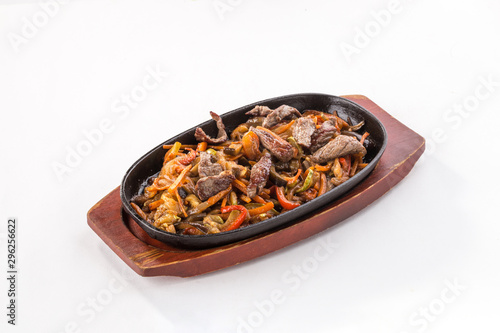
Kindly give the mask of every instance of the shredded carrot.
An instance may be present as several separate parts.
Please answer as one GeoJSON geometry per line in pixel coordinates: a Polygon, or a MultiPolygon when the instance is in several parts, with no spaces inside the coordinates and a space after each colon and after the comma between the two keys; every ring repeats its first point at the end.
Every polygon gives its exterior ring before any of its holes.
{"type": "Polygon", "coordinates": [[[223,199],[221,203],[221,207],[225,207],[227,203],[228,198],[227,194],[223,199]]]}
{"type": "Polygon", "coordinates": [[[181,184],[186,175],[189,171],[191,169],[192,165],[188,165],[180,174],[174,182],[168,189],[169,193],[174,194],[176,190],[181,184]]]}
{"type": "Polygon", "coordinates": [[[362,137],[360,141],[361,144],[363,144],[365,140],[370,134],[367,132],[365,132],[362,137]]]}
{"type": "MultiPolygon", "coordinates": [[[[223,149],[228,147],[228,145],[207,145],[207,149],[210,148],[217,150],[223,149]]],[[[185,148],[197,149],[199,145],[195,144],[182,144],[180,149],[187,149],[185,148]]],[[[163,149],[169,149],[173,147],[175,145],[173,144],[166,144],[168,145],[163,145],[163,149]]]]}
{"type": "Polygon", "coordinates": [[[164,203],[165,202],[161,199],[157,200],[153,202],[151,202],[148,206],[150,210],[154,210],[160,206],[160,205],[164,203]]]}
{"type": "Polygon", "coordinates": [[[261,191],[260,195],[263,199],[268,200],[271,198],[269,194],[263,191],[261,191]]]}
{"type": "Polygon", "coordinates": [[[241,196],[240,194],[240,199],[247,203],[249,203],[253,200],[247,196],[242,194],[241,196]]]}
{"type": "Polygon", "coordinates": [[[184,217],[188,217],[187,213],[186,212],[183,204],[182,199],[180,196],[178,192],[178,187],[177,189],[176,187],[175,192],[178,202],[183,214],[184,214],[184,217]]]}
{"type": "Polygon", "coordinates": [[[220,200],[224,197],[229,193],[231,192],[232,188],[232,186],[230,186],[225,190],[224,190],[213,196],[208,199],[207,202],[210,206],[214,204],[220,200]]]}
{"type": "MultiPolygon", "coordinates": [[[[180,149],[190,148],[194,149],[197,148],[197,145],[190,145],[185,144],[181,145],[180,149]]],[[[173,144],[169,144],[167,145],[163,145],[163,149],[170,149],[175,145],[173,144]]]]}
{"type": "Polygon", "coordinates": [[[341,131],[341,129],[339,125],[338,117],[333,118],[335,119],[335,127],[338,133],[339,132],[341,131]]]}
{"type": "Polygon", "coordinates": [[[279,135],[280,134],[281,134],[288,130],[294,124],[295,120],[293,120],[289,122],[289,123],[275,127],[272,131],[279,135]]]}
{"type": "Polygon", "coordinates": [[[245,194],[247,193],[247,189],[246,186],[241,180],[235,179],[232,183],[234,187],[235,187],[239,190],[245,194]]]}
{"type": "Polygon", "coordinates": [[[261,196],[257,195],[253,197],[252,200],[258,203],[260,203],[265,204],[266,202],[261,196]]]}
{"type": "Polygon", "coordinates": [[[267,202],[262,206],[252,209],[248,210],[248,212],[250,215],[251,216],[262,214],[274,208],[274,203],[272,202],[267,202]]]}
{"type": "Polygon", "coordinates": [[[138,206],[133,202],[130,203],[130,204],[142,219],[147,220],[147,217],[144,211],[138,206]]]}
{"type": "Polygon", "coordinates": [[[359,158],[357,156],[354,160],[354,161],[352,165],[351,170],[349,174],[350,177],[354,176],[356,173],[359,162],[359,158]]]}
{"type": "Polygon", "coordinates": [[[196,150],[200,152],[205,151],[206,151],[208,145],[207,142],[203,141],[204,142],[200,142],[197,146],[196,150]]]}
{"type": "Polygon", "coordinates": [[[366,167],[368,164],[369,163],[359,163],[358,166],[358,168],[362,169],[366,167]]]}

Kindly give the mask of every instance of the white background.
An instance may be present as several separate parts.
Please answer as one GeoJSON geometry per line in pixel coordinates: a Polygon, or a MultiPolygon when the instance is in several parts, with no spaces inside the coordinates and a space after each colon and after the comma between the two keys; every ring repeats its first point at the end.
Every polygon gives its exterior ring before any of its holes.
{"type": "Polygon", "coordinates": [[[0,1],[0,108],[1,268],[6,272],[6,218],[17,216],[19,249],[18,314],[16,327],[6,324],[7,280],[0,278],[1,331],[6,332],[379,332],[491,332],[500,330],[500,227],[498,223],[498,130],[500,95],[499,1],[403,0],[391,6],[390,1],[243,1],[237,0],[101,1],[73,1],[43,10],[37,1],[0,1]],[[129,269],[87,225],[86,214],[90,207],[117,186],[128,167],[146,151],[175,134],[207,119],[209,110],[221,113],[266,98],[301,92],[319,92],[337,95],[362,93],[428,140],[428,151],[405,180],[373,204],[340,225],[286,249],[228,269],[193,278],[158,277],[142,278],[129,269]],[[86,144],[85,132],[94,131],[105,118],[111,129],[91,146],[90,151],[58,178],[53,165],[66,163],[69,151],[86,144]],[[133,108],[123,108],[122,97],[140,89],[149,69],[161,70],[160,83],[133,108]],[[314,253],[322,241],[334,241],[337,249],[320,263],[314,253]],[[306,264],[310,273],[300,278],[291,271],[306,264]],[[272,293],[282,292],[282,303],[270,305],[272,293]],[[459,284],[459,290],[449,290],[449,284],[459,284]]]}

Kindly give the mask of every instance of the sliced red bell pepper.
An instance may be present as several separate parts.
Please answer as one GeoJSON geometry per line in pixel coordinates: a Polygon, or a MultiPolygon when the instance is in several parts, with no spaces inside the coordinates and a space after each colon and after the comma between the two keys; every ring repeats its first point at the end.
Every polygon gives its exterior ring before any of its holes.
{"type": "Polygon", "coordinates": [[[277,198],[279,202],[282,207],[288,210],[291,210],[301,205],[297,202],[292,202],[287,199],[284,194],[284,190],[283,187],[276,187],[276,192],[277,198]]]}
{"type": "Polygon", "coordinates": [[[229,225],[224,227],[221,231],[228,231],[236,229],[243,223],[247,216],[249,214],[247,209],[243,206],[241,205],[233,205],[229,206],[226,206],[221,208],[221,213],[225,214],[230,212],[234,210],[236,210],[240,211],[240,213],[236,219],[229,225]]]}

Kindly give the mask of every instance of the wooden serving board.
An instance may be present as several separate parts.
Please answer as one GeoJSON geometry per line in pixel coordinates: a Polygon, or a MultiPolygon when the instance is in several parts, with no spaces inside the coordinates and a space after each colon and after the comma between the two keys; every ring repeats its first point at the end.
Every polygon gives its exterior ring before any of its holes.
{"type": "Polygon", "coordinates": [[[151,238],[123,211],[118,187],[111,192],[90,209],[87,216],[88,224],[118,256],[136,272],[143,276],[159,276],[163,275],[185,277],[194,276],[221,269],[262,256],[290,245],[323,231],[360,211],[392,188],[408,174],[425,149],[425,139],[398,121],[365,96],[357,95],[349,95],[344,97],[364,107],[375,115],[385,125],[388,135],[388,144],[385,152],[373,172],[363,181],[344,196],[315,212],[307,215],[277,230],[271,231],[246,240],[220,247],[202,250],[185,250],[172,247],[151,238]]]}

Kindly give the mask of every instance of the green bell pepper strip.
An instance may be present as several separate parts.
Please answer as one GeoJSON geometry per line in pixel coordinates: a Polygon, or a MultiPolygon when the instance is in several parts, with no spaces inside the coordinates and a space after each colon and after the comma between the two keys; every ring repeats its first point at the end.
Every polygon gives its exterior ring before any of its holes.
{"type": "Polygon", "coordinates": [[[312,185],[313,171],[309,169],[308,172],[307,176],[305,179],[303,184],[301,188],[296,191],[295,193],[300,193],[305,191],[309,189],[311,186],[312,185]]]}

